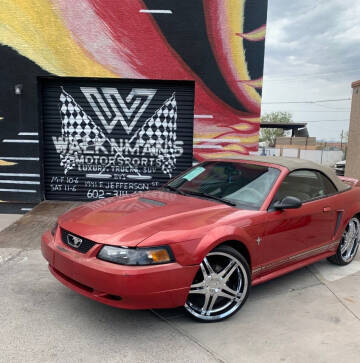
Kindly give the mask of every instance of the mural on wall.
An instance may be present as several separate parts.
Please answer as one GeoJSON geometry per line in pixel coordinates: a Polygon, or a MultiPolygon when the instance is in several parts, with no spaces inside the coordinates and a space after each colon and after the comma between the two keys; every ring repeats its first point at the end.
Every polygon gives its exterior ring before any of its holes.
{"type": "MultiPolygon", "coordinates": [[[[201,160],[211,157],[231,156],[257,150],[258,140],[267,4],[267,0],[127,0],[118,1],[108,0],[3,0],[0,12],[0,20],[3,25],[0,35],[0,44],[10,47],[22,58],[31,61],[43,71],[33,74],[35,87],[37,75],[50,74],[60,76],[132,78],[147,79],[195,80],[194,155],[196,159],[201,160]]],[[[0,53],[8,51],[0,47],[0,53]]]]}
{"type": "Polygon", "coordinates": [[[193,129],[194,82],[184,81],[130,81],[118,79],[104,80],[68,78],[60,80],[50,78],[42,80],[42,98],[45,195],[47,199],[88,200],[128,194],[157,188],[174,176],[186,170],[192,165],[193,155],[192,141],[193,129]]]}
{"type": "MultiPolygon", "coordinates": [[[[62,135],[60,139],[53,138],[54,144],[60,156],[60,165],[64,167],[64,174],[76,167],[77,161],[82,154],[98,152],[103,149],[107,153],[106,147],[115,151],[111,158],[105,157],[104,165],[99,165],[97,169],[99,177],[105,177],[111,166],[124,164],[132,169],[134,164],[131,159],[127,158],[128,154],[135,150],[137,155],[143,156],[147,154],[155,158],[155,164],[166,174],[171,178],[176,162],[176,157],[181,156],[183,152],[182,148],[183,142],[176,139],[177,119],[177,104],[174,92],[152,116],[146,120],[142,127],[137,129],[128,142],[128,147],[120,146],[112,141],[92,120],[77,103],[72,96],[62,89],[60,100],[61,104],[60,108],[62,123],[61,131],[62,135]]],[[[90,103],[105,127],[107,133],[111,135],[116,117],[111,124],[107,124],[92,98],[94,94],[102,100],[98,102],[106,107],[101,95],[96,88],[82,87],[83,94],[90,99],[90,103]]],[[[130,96],[134,93],[149,95],[148,99],[129,125],[122,119],[122,126],[129,135],[156,90],[152,89],[132,89],[130,96]]],[[[122,100],[121,96],[116,88],[102,90],[106,95],[113,94],[122,100]]],[[[152,177],[143,176],[137,169],[135,175],[127,175],[131,179],[147,179],[152,177]]],[[[127,112],[131,117],[132,109],[127,109],[124,103],[127,112]]],[[[117,106],[112,101],[113,111],[117,106]]],[[[122,116],[120,112],[114,114],[122,116]]]]}

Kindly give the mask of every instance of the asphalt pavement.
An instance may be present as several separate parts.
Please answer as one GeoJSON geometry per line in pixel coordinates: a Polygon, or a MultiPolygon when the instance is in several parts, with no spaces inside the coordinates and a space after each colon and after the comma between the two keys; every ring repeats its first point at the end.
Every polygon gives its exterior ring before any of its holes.
{"type": "Polygon", "coordinates": [[[42,232],[51,225],[57,216],[72,207],[74,203],[60,202],[44,202],[23,216],[5,217],[0,215],[0,257],[0,318],[1,324],[0,347],[0,362],[195,362],[356,362],[360,360],[360,261],[359,257],[348,266],[338,267],[323,261],[253,288],[250,297],[240,312],[224,322],[213,324],[198,323],[190,319],[182,309],[147,311],[127,311],[106,306],[79,295],[63,286],[52,277],[40,252],[40,237],[42,232]]]}

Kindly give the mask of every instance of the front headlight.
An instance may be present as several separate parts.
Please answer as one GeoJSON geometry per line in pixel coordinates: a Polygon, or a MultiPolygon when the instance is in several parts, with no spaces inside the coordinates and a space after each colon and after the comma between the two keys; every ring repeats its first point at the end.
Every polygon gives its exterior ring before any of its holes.
{"type": "Polygon", "coordinates": [[[124,247],[104,246],[100,251],[97,256],[99,259],[118,264],[125,265],[148,265],[168,263],[174,261],[173,254],[169,246],[164,246],[145,248],[128,248],[124,247]]]}

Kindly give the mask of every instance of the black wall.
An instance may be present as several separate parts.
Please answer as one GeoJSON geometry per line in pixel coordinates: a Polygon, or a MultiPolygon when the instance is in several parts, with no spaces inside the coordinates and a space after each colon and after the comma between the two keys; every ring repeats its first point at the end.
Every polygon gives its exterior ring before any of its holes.
{"type": "Polygon", "coordinates": [[[40,183],[40,160],[18,160],[14,158],[39,158],[39,143],[7,142],[5,140],[28,140],[35,141],[40,139],[38,135],[19,135],[19,133],[37,133],[39,128],[39,118],[37,76],[50,75],[34,63],[7,46],[0,46],[0,77],[1,81],[0,94],[0,117],[4,118],[0,122],[0,161],[0,184],[0,200],[9,201],[18,201],[37,202],[41,200],[40,183]],[[23,87],[22,95],[15,95],[14,86],[20,83],[23,87]],[[17,163],[11,166],[4,163],[17,163]],[[32,192],[24,192],[28,189],[32,192]],[[30,176],[26,174],[36,174],[30,176]]]}

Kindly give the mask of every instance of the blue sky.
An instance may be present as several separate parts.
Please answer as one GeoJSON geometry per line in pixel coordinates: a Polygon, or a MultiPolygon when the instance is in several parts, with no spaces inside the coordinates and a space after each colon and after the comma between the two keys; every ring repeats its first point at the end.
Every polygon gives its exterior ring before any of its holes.
{"type": "Polygon", "coordinates": [[[351,98],[351,82],[360,79],[360,1],[348,0],[303,0],[299,1],[279,0],[269,0],[265,56],[263,96],[262,114],[274,111],[287,111],[292,113],[294,121],[308,121],[308,128],[311,136],[315,136],[319,139],[333,140],[340,139],[340,132],[348,131],[351,101],[310,104],[266,104],[270,102],[303,101],[312,101],[328,99],[351,98]]]}

